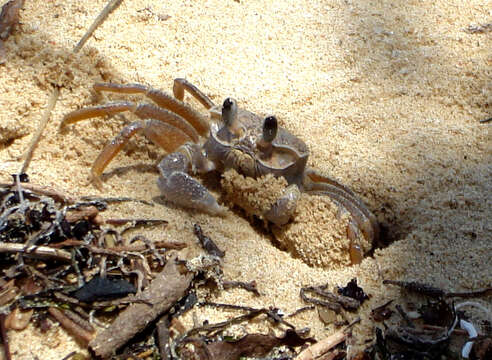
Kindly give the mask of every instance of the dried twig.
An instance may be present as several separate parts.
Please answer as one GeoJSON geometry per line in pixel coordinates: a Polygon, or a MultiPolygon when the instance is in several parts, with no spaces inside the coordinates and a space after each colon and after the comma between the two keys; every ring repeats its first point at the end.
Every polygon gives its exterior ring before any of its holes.
{"type": "MultiPolygon", "coordinates": [[[[22,167],[20,173],[24,173],[26,172],[31,160],[35,149],[41,138],[43,132],[49,120],[51,113],[55,106],[60,94],[60,87],[55,86],[49,100],[48,105],[43,114],[36,132],[33,136],[29,145],[28,149],[23,157],[25,159],[22,167]]],[[[73,52],[77,54],[98,26],[102,24],[109,14],[119,6],[123,0],[110,0],[106,7],[101,12],[74,48],[73,52]]],[[[58,78],[61,79],[61,73],[58,78]]],[[[60,80],[55,83],[60,83],[60,80]]]]}
{"type": "MultiPolygon", "coordinates": [[[[49,197],[58,202],[65,204],[72,204],[76,203],[76,200],[61,192],[57,190],[50,187],[38,185],[31,183],[22,183],[23,190],[28,190],[36,194],[45,196],[49,197]]],[[[13,188],[17,184],[0,184],[2,186],[13,188]]]]}
{"type": "Polygon", "coordinates": [[[386,284],[396,285],[404,288],[408,291],[418,293],[434,298],[440,298],[444,296],[444,291],[438,288],[425,284],[417,282],[411,282],[391,280],[384,280],[382,284],[388,285],[386,284]]]}
{"type": "Polygon", "coordinates": [[[81,220],[91,220],[95,218],[99,213],[99,211],[97,207],[90,205],[92,206],[87,206],[67,211],[66,215],[65,216],[65,220],[69,223],[73,223],[77,222],[81,220]]]}
{"type": "Polygon", "coordinates": [[[158,321],[156,325],[159,350],[159,353],[162,360],[167,360],[171,359],[170,342],[170,335],[169,328],[170,322],[168,316],[164,316],[158,321]]]}
{"type": "Polygon", "coordinates": [[[485,296],[492,295],[492,288],[488,288],[467,292],[447,292],[439,288],[434,287],[430,285],[418,282],[411,281],[411,282],[404,281],[388,280],[384,280],[383,284],[387,284],[396,285],[402,287],[408,291],[425,295],[434,298],[440,298],[461,297],[465,298],[485,296]]]}
{"type": "Polygon", "coordinates": [[[105,20],[109,15],[111,13],[121,4],[123,0],[110,0],[105,7],[94,21],[78,43],[75,47],[73,51],[75,53],[79,52],[84,45],[93,33],[105,20]]]}
{"type": "MultiPolygon", "coordinates": [[[[265,308],[256,309],[251,307],[231,304],[218,303],[208,302],[202,302],[199,306],[209,306],[213,307],[229,309],[247,311],[250,313],[245,315],[244,316],[253,318],[261,314],[265,314],[276,322],[281,323],[293,329],[296,328],[292,324],[282,319],[281,315],[279,315],[278,309],[272,308],[269,309],[265,308]]],[[[227,326],[231,324],[240,322],[245,319],[241,316],[225,322],[217,324],[211,324],[215,327],[211,330],[216,330],[215,326],[222,327],[227,326]]],[[[208,330],[209,324],[199,328],[194,328],[193,331],[197,329],[200,331],[204,330],[208,330]]]]}
{"type": "Polygon", "coordinates": [[[31,140],[29,144],[28,149],[23,156],[24,160],[20,173],[26,173],[29,165],[32,159],[33,154],[41,138],[43,132],[49,120],[51,113],[55,106],[59,96],[60,90],[58,86],[55,86],[52,94],[50,95],[46,109],[45,109],[38,125],[36,131],[31,140]]]}
{"type": "Polygon", "coordinates": [[[311,306],[306,306],[298,309],[293,312],[290,314],[286,315],[286,317],[293,317],[305,311],[317,309],[316,308],[314,305],[309,305],[311,306]]]}
{"type": "Polygon", "coordinates": [[[8,338],[8,336],[5,325],[6,315],[4,314],[0,314],[0,334],[2,341],[6,360],[11,360],[11,356],[8,338]]]}
{"type": "Polygon", "coordinates": [[[94,335],[88,331],[77,324],[65,315],[63,311],[59,309],[54,307],[49,307],[48,311],[68,332],[75,336],[78,340],[82,342],[86,345],[90,342],[94,335]]]}
{"type": "Polygon", "coordinates": [[[257,288],[256,280],[255,282],[254,280],[250,282],[232,281],[223,281],[222,284],[224,289],[234,288],[238,287],[251,292],[255,294],[256,296],[260,296],[261,295],[257,288]]]}
{"type": "Polygon", "coordinates": [[[358,300],[345,296],[332,293],[333,292],[326,291],[327,285],[323,285],[321,286],[313,286],[301,288],[300,295],[303,300],[307,302],[326,307],[336,312],[336,313],[340,313],[342,308],[349,310],[355,310],[360,306],[360,302],[358,300]],[[313,293],[321,297],[321,299],[311,298],[306,295],[307,292],[313,293]]]}
{"type": "Polygon", "coordinates": [[[360,318],[357,318],[348,325],[343,329],[337,332],[302,351],[295,359],[298,360],[314,360],[322,356],[337,345],[346,340],[350,328],[357,323],[360,322],[360,318]]]}
{"type": "Polygon", "coordinates": [[[61,359],[64,360],[68,360],[73,357],[73,356],[77,354],[76,351],[73,351],[71,352],[61,359]]]}
{"type": "Polygon", "coordinates": [[[70,253],[64,250],[52,248],[47,246],[30,246],[26,247],[24,244],[14,243],[10,243],[0,242],[0,253],[6,252],[7,253],[20,253],[27,256],[33,257],[44,258],[48,258],[55,259],[63,261],[71,261],[72,257],[70,253]]]}
{"type": "Polygon", "coordinates": [[[221,258],[225,256],[225,252],[218,248],[218,247],[211,238],[205,235],[202,230],[200,226],[201,225],[195,224],[194,227],[194,232],[198,239],[199,239],[200,243],[206,252],[211,255],[216,256],[221,258]]]}
{"type": "Polygon", "coordinates": [[[139,299],[147,302],[152,305],[137,303],[132,304],[120,314],[108,328],[99,333],[97,337],[91,341],[89,345],[96,355],[104,358],[108,358],[119,348],[134,336],[141,331],[151,322],[163,313],[167,311],[184,295],[191,283],[193,277],[192,273],[188,272],[182,273],[181,266],[177,265],[174,259],[168,261],[165,267],[142,293],[139,299]]]}
{"type": "MultiPolygon", "coordinates": [[[[90,201],[95,201],[107,203],[112,203],[131,202],[135,202],[151,206],[154,206],[154,203],[145,200],[132,198],[128,197],[106,197],[88,196],[84,196],[80,198],[82,199],[80,200],[90,201]]],[[[120,225],[117,223],[115,222],[121,221],[125,223],[133,220],[118,219],[114,219],[115,223],[115,225],[120,225]]],[[[112,220],[107,220],[110,221],[114,221],[112,220]]]]}
{"type": "Polygon", "coordinates": [[[342,342],[346,339],[348,335],[342,330],[322,340],[317,343],[312,345],[301,352],[296,358],[296,360],[314,360],[325,354],[334,347],[342,342]]]}

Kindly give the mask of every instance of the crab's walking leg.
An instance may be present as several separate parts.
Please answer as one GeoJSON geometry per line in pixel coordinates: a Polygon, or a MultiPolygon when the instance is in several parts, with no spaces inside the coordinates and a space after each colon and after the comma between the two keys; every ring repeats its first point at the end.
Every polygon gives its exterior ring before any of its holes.
{"type": "Polygon", "coordinates": [[[319,174],[310,168],[306,173],[304,184],[305,191],[311,194],[320,195],[326,195],[339,203],[349,211],[356,222],[358,227],[362,232],[367,241],[374,243],[379,238],[379,225],[374,215],[366,206],[351,190],[334,180],[328,177],[319,174]]]}
{"type": "Polygon", "coordinates": [[[66,115],[63,120],[61,126],[65,126],[86,119],[101,116],[113,115],[121,112],[128,111],[132,112],[141,119],[155,119],[168,124],[180,130],[189,136],[193,142],[199,142],[199,135],[193,126],[192,126],[183,118],[162,108],[160,108],[150,104],[138,104],[131,102],[115,102],[91,107],[83,108],[74,111],[66,115]]]}
{"type": "Polygon", "coordinates": [[[184,99],[184,91],[186,90],[202,104],[207,110],[215,106],[211,99],[207,96],[200,90],[194,85],[185,79],[181,78],[178,78],[174,80],[173,92],[175,97],[181,101],[185,100],[184,99]]]}
{"type": "MultiPolygon", "coordinates": [[[[203,156],[200,151],[200,147],[189,144],[184,144],[177,152],[169,154],[162,160],[158,166],[161,175],[158,180],[157,183],[164,197],[169,201],[180,206],[200,210],[215,215],[220,215],[224,213],[226,208],[218,204],[216,200],[202,184],[188,174],[197,158],[202,158],[203,156]]],[[[214,167],[206,161],[203,157],[203,164],[207,164],[208,168],[196,169],[200,172],[210,170],[214,167]]]]}
{"type": "Polygon", "coordinates": [[[139,84],[124,84],[102,83],[97,83],[92,87],[97,91],[106,91],[127,94],[143,94],[155,102],[159,106],[177,114],[188,121],[196,130],[200,135],[205,136],[208,134],[209,128],[209,123],[202,115],[188,105],[164,92],[139,84]]]}
{"type": "Polygon", "coordinates": [[[151,120],[137,121],[125,126],[117,136],[108,144],[104,148],[95,160],[91,170],[91,175],[97,186],[101,187],[100,177],[102,173],[111,160],[115,157],[128,141],[134,135],[138,132],[142,132],[145,137],[168,152],[172,152],[181,145],[192,140],[188,135],[179,129],[161,121],[149,119],[151,120]]]}

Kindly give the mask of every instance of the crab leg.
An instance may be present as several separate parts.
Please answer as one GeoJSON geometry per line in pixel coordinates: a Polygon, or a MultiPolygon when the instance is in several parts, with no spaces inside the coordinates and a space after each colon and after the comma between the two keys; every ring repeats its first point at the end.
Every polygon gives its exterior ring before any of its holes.
{"type": "Polygon", "coordinates": [[[100,177],[102,173],[111,160],[116,156],[133,135],[141,131],[145,137],[168,152],[172,152],[181,145],[192,140],[189,136],[178,128],[166,123],[156,120],[152,120],[138,121],[134,122],[124,127],[118,135],[108,144],[104,148],[95,160],[91,169],[92,178],[98,187],[101,187],[100,177]]]}
{"type": "Polygon", "coordinates": [[[306,175],[304,181],[304,190],[311,194],[328,196],[346,208],[351,214],[367,241],[373,243],[379,238],[379,225],[374,215],[366,206],[351,190],[334,180],[328,177],[319,174],[310,168],[309,170],[306,170],[306,175]]]}
{"type": "Polygon", "coordinates": [[[93,87],[97,92],[104,91],[127,94],[143,94],[155,102],[159,106],[179,115],[192,125],[200,135],[205,136],[208,134],[209,128],[209,123],[202,115],[188,105],[179,100],[176,99],[164,92],[139,84],[124,84],[102,83],[96,83],[93,87]]]}
{"type": "Polygon", "coordinates": [[[164,109],[155,106],[150,104],[138,104],[130,102],[115,102],[96,106],[83,108],[74,111],[66,115],[63,120],[61,126],[74,123],[86,119],[101,116],[113,115],[121,112],[128,111],[132,112],[141,119],[153,119],[168,123],[172,126],[179,129],[190,137],[195,142],[199,142],[199,136],[195,128],[181,117],[164,109]]]}
{"type": "MultiPolygon", "coordinates": [[[[161,175],[158,180],[157,183],[164,197],[169,201],[180,206],[203,211],[215,215],[220,215],[224,213],[226,208],[218,204],[216,200],[202,184],[188,174],[189,170],[195,167],[193,163],[200,157],[203,164],[207,163],[207,159],[205,159],[198,146],[191,144],[186,144],[176,151],[164,157],[158,166],[161,175]]],[[[209,169],[213,168],[212,164],[207,164],[209,169]]],[[[205,169],[200,170],[205,172],[205,169]]]]}
{"type": "Polygon", "coordinates": [[[207,96],[200,90],[194,85],[185,79],[183,78],[176,78],[174,81],[173,91],[174,95],[178,100],[183,101],[184,99],[184,91],[187,91],[204,106],[207,110],[215,106],[211,99],[207,96]]]}

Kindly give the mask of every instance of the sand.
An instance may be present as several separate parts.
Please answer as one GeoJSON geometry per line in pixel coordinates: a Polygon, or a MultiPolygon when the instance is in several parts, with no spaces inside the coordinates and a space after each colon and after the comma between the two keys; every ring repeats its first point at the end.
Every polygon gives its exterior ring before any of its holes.
{"type": "MultiPolygon", "coordinates": [[[[305,141],[312,153],[307,164],[353,188],[375,213],[382,226],[384,247],[356,266],[332,269],[310,266],[274,245],[272,236],[237,210],[228,211],[225,217],[213,217],[156,201],[153,207],[135,203],[111,206],[110,215],[123,217],[136,216],[169,220],[168,229],[149,231],[151,239],[176,239],[195,244],[194,222],[226,252],[223,267],[226,279],[256,280],[262,296],[257,298],[241,289],[208,294],[210,301],[257,306],[275,306],[288,313],[305,305],[299,297],[300,286],[320,284],[345,285],[353,276],[371,297],[360,309],[361,323],[354,328],[354,345],[371,338],[374,324],[368,316],[371,309],[391,298],[404,304],[406,295],[394,287],[382,285],[382,279],[417,280],[455,292],[492,286],[491,252],[492,248],[492,142],[489,123],[481,125],[478,121],[491,116],[492,88],[492,33],[468,33],[467,26],[491,23],[490,2],[477,0],[397,1],[239,1],[225,0],[165,2],[142,0],[124,2],[95,33],[78,56],[71,55],[74,46],[105,4],[105,1],[26,1],[17,31],[6,42],[7,60],[0,68],[0,182],[7,182],[22,167],[21,157],[39,123],[54,84],[61,85],[61,95],[28,171],[32,182],[57,187],[75,196],[87,195],[128,196],[152,201],[159,196],[154,166],[165,153],[140,137],[135,137],[105,170],[103,193],[88,182],[89,168],[101,149],[133,116],[92,119],[58,130],[63,115],[78,108],[106,100],[91,92],[91,85],[97,81],[137,82],[170,91],[174,78],[185,77],[218,103],[233,95],[241,106],[261,115],[276,114],[280,124],[305,141]]],[[[36,329],[10,333],[14,359],[59,359],[78,347],[74,341],[56,326],[47,336],[36,329]]],[[[310,326],[312,335],[320,340],[336,330],[331,326],[325,327],[314,310],[290,319],[298,327],[310,326]]],[[[214,310],[197,310],[197,319],[215,321],[232,315],[214,310]]],[[[490,309],[490,299],[478,300],[490,309]]],[[[251,330],[247,324],[240,331],[251,330]]]]}

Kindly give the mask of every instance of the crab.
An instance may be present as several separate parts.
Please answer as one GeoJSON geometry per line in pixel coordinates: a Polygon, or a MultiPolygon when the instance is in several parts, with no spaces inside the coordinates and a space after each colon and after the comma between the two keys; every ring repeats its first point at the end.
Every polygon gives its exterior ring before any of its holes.
{"type": "Polygon", "coordinates": [[[112,115],[128,110],[141,119],[125,126],[121,131],[102,151],[93,163],[91,174],[96,183],[100,185],[102,172],[135,133],[140,133],[167,153],[157,166],[160,173],[157,183],[164,198],[178,206],[194,209],[214,215],[223,215],[226,210],[195,176],[213,171],[224,172],[232,168],[243,176],[256,179],[266,176],[285,179],[287,186],[267,209],[262,209],[259,216],[277,226],[283,226],[292,220],[301,192],[329,197],[336,205],[350,214],[350,220],[347,227],[347,235],[351,241],[351,258],[353,263],[359,263],[363,255],[359,244],[362,236],[367,243],[373,244],[379,236],[379,227],[375,217],[365,204],[347,187],[307,166],[309,153],[307,145],[300,139],[279,125],[275,116],[261,117],[237,106],[236,100],[227,97],[222,105],[217,105],[206,95],[186,79],[179,78],[174,80],[173,92],[174,97],[162,91],[140,84],[96,83],[93,88],[98,92],[104,91],[125,94],[142,94],[153,101],[156,105],[126,101],[109,103],[75,110],[64,117],[62,126],[93,117],[112,115]],[[185,90],[209,111],[209,119],[184,102],[185,90]]]}

